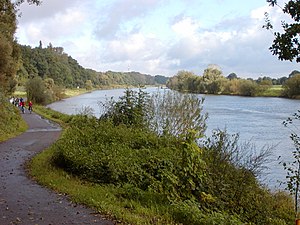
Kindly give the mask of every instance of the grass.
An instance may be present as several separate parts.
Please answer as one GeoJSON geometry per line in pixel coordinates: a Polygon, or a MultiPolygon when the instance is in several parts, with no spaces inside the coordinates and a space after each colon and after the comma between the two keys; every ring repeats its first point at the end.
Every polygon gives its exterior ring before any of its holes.
{"type": "Polygon", "coordinates": [[[282,96],[282,92],[283,90],[282,85],[275,85],[271,86],[271,87],[267,89],[258,96],[267,97],[280,97],[282,96]]]}
{"type": "MultiPolygon", "coordinates": [[[[65,89],[65,92],[64,93],[67,98],[80,95],[85,93],[90,92],[84,88],[77,88],[75,89],[65,89]]],[[[90,91],[92,91],[91,89],[90,91]]]]}

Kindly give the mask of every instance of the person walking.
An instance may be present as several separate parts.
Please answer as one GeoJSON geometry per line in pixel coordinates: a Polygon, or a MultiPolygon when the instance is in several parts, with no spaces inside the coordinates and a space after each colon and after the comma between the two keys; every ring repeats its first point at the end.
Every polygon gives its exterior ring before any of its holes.
{"type": "Polygon", "coordinates": [[[24,115],[25,111],[25,101],[24,100],[20,102],[22,114],[23,113],[24,115]]]}
{"type": "Polygon", "coordinates": [[[28,109],[31,114],[32,112],[32,104],[33,106],[32,101],[29,101],[28,105],[28,109]]]}

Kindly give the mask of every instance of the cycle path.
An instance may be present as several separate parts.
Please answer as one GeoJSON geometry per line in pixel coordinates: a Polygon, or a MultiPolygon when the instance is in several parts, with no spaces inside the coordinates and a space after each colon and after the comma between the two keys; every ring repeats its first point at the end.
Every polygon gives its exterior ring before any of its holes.
{"type": "Polygon", "coordinates": [[[0,143],[0,225],[20,224],[25,225],[54,225],[77,224],[88,224],[111,225],[115,223],[107,220],[97,213],[80,205],[77,205],[68,201],[67,197],[56,193],[39,185],[34,181],[27,177],[24,165],[28,159],[46,148],[59,138],[61,131],[59,126],[44,119],[34,113],[26,113],[21,115],[27,123],[29,127],[27,131],[20,135],[4,142],[0,143]]]}

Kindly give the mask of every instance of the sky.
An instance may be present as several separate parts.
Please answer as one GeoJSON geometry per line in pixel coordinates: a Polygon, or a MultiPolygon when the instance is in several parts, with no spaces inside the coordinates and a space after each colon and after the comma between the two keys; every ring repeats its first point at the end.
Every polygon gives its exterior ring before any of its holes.
{"type": "MultiPolygon", "coordinates": [[[[257,78],[263,76],[277,78],[288,75],[294,70],[300,70],[300,64],[293,62],[279,60],[268,49],[272,44],[274,37],[271,31],[262,28],[265,22],[264,13],[268,11],[273,22],[275,31],[280,31],[280,20],[287,20],[278,7],[270,7],[265,0],[254,0],[248,1],[232,0],[104,0],[44,0],[40,6],[35,6],[24,3],[20,8],[21,15],[18,19],[18,26],[16,38],[20,44],[36,47],[41,40],[44,48],[51,44],[56,47],[64,47],[64,52],[76,59],[81,66],[103,72],[110,70],[121,72],[134,71],[152,75],[174,76],[181,70],[191,71],[198,75],[202,75],[204,70],[212,64],[219,65],[225,77],[231,73],[236,73],[239,77],[248,78],[257,78]]],[[[278,3],[284,5],[283,0],[278,3]]]]}

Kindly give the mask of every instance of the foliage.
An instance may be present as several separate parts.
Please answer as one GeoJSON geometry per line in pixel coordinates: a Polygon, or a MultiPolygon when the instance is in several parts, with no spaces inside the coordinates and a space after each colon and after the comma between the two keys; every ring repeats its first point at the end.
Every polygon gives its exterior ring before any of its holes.
{"type": "Polygon", "coordinates": [[[7,95],[12,93],[17,83],[15,79],[17,69],[19,64],[19,60],[20,54],[18,50],[18,47],[14,39],[14,35],[16,30],[16,17],[14,4],[8,0],[4,0],[0,2],[0,53],[1,51],[0,58],[0,91],[7,95]]]}
{"type": "MultiPolygon", "coordinates": [[[[0,53],[1,51],[0,58],[0,91],[6,95],[13,93],[17,84],[16,78],[16,74],[20,66],[20,55],[21,57],[19,46],[15,40],[14,35],[16,31],[17,25],[16,15],[18,10],[18,6],[20,6],[25,0],[14,1],[6,0],[2,0],[0,3],[0,53]]],[[[33,4],[38,4],[41,2],[38,0],[27,0],[28,3],[33,4]]]]}
{"type": "Polygon", "coordinates": [[[122,124],[129,126],[133,126],[141,128],[147,125],[147,116],[150,112],[149,103],[149,97],[146,92],[143,92],[140,88],[138,92],[128,89],[127,89],[124,96],[121,96],[117,102],[112,97],[108,102],[101,102],[97,103],[105,109],[100,119],[108,119],[112,121],[116,126],[122,124]]]}
{"type": "MultiPolygon", "coordinates": [[[[179,71],[176,76],[173,77],[168,80],[167,85],[170,89],[177,90],[181,92],[197,93],[206,94],[225,94],[247,96],[255,96],[260,95],[272,86],[273,82],[277,84],[284,82],[281,80],[273,80],[268,77],[259,78],[255,81],[250,79],[245,79],[237,78],[237,74],[231,74],[225,78],[219,68],[215,67],[208,67],[204,72],[203,76],[198,76],[190,72],[186,71],[179,71]]],[[[278,95],[281,96],[281,93],[278,95]]]]}
{"type": "Polygon", "coordinates": [[[0,121],[0,142],[17,135],[18,134],[26,130],[27,129],[27,125],[26,124],[22,119],[20,115],[18,108],[13,105],[14,104],[9,103],[8,99],[0,92],[0,110],[1,114],[0,121]]]}
{"type": "Polygon", "coordinates": [[[262,202],[269,202],[272,197],[264,188],[260,187],[256,177],[260,175],[265,165],[270,154],[270,149],[268,148],[262,149],[257,153],[255,147],[249,143],[238,145],[238,135],[230,135],[223,131],[216,130],[211,137],[204,141],[203,159],[206,162],[208,175],[205,181],[205,193],[202,194],[203,201],[207,208],[213,209],[216,208],[222,211],[226,209],[230,212],[239,215],[243,212],[243,218],[249,220],[249,219],[256,224],[267,224],[268,219],[272,217],[270,209],[266,204],[262,204],[262,202]]]}
{"type": "Polygon", "coordinates": [[[252,97],[256,95],[258,91],[258,83],[257,85],[254,81],[248,80],[244,80],[240,81],[240,82],[238,91],[239,95],[246,96],[252,96],[252,97]]]}
{"type": "Polygon", "coordinates": [[[151,105],[152,115],[149,119],[150,123],[150,129],[158,134],[171,135],[181,138],[188,137],[191,133],[191,131],[195,132],[195,137],[199,138],[203,136],[206,129],[206,124],[207,114],[203,114],[203,106],[204,98],[200,99],[196,95],[188,94],[182,94],[178,92],[168,91],[158,91],[152,95],[151,101],[151,105]]]}
{"type": "Polygon", "coordinates": [[[97,72],[93,70],[83,68],[77,61],[63,51],[65,50],[61,47],[53,47],[51,42],[45,49],[40,41],[40,47],[32,48],[29,46],[21,46],[22,58],[23,65],[18,72],[19,81],[37,76],[39,76],[44,79],[51,78],[56,85],[71,88],[77,88],[77,87],[90,89],[94,87],[105,87],[115,85],[139,86],[149,85],[164,84],[167,78],[162,76],[156,76],[156,77],[136,72],[124,72],[126,73],[109,71],[105,72],[97,72]]]}
{"type": "Polygon", "coordinates": [[[27,80],[26,87],[27,99],[39,104],[45,104],[49,102],[49,98],[46,93],[46,88],[42,78],[38,77],[36,77],[32,79],[27,80]]]}
{"type": "Polygon", "coordinates": [[[85,88],[88,90],[92,90],[93,89],[93,85],[91,80],[87,80],[85,83],[85,88]]]}
{"type": "Polygon", "coordinates": [[[230,215],[226,213],[216,212],[205,212],[199,209],[199,207],[196,202],[195,202],[188,200],[187,201],[176,203],[173,205],[172,214],[176,221],[177,221],[183,224],[205,225],[223,224],[224,225],[240,225],[244,224],[239,218],[238,216],[230,215]]]}
{"type": "Polygon", "coordinates": [[[287,80],[283,86],[284,89],[283,94],[283,95],[287,97],[292,98],[299,96],[300,96],[300,74],[295,74],[297,75],[292,76],[288,79],[287,80]]]}
{"type": "MultiPolygon", "coordinates": [[[[263,224],[287,224],[292,220],[288,215],[291,209],[290,204],[280,195],[274,195],[260,185],[256,178],[261,171],[268,153],[268,149],[257,154],[253,146],[249,144],[242,146],[237,145],[238,136],[230,136],[225,132],[218,131],[210,138],[198,143],[197,131],[189,130],[185,132],[184,137],[171,135],[158,134],[144,127],[135,126],[136,122],[132,123],[128,121],[131,117],[119,120],[116,124],[111,120],[104,120],[89,116],[77,115],[69,122],[69,127],[65,132],[62,137],[53,147],[55,151],[52,162],[73,174],[90,181],[103,185],[111,185],[115,187],[125,188],[127,191],[121,195],[122,199],[141,202],[147,206],[151,202],[160,205],[169,203],[168,213],[172,215],[175,221],[181,223],[204,224],[225,223],[240,224],[244,223],[263,224]],[[284,209],[277,201],[277,197],[287,205],[284,209]],[[151,196],[152,200],[146,200],[144,195],[151,196]],[[160,199],[165,199],[162,204],[160,199]]],[[[136,103],[140,96],[127,92],[121,102],[121,106],[127,106],[128,100],[136,103]]],[[[136,202],[127,207],[133,209],[136,202]]],[[[118,111],[115,113],[122,118],[118,111]]],[[[135,112],[135,107],[130,108],[135,112]]],[[[133,117],[133,122],[137,119],[133,117]]]]}
{"type": "MultiPolygon", "coordinates": [[[[107,184],[123,185],[127,183],[131,184],[143,190],[149,190],[159,193],[164,193],[172,199],[185,194],[186,190],[178,186],[178,183],[183,182],[184,178],[177,167],[183,166],[181,162],[179,165],[177,157],[182,153],[176,148],[177,142],[169,140],[168,142],[163,138],[158,138],[155,134],[121,125],[115,127],[109,122],[98,121],[94,119],[86,117],[78,117],[73,120],[71,127],[66,133],[62,140],[58,142],[58,151],[55,159],[57,163],[73,173],[92,181],[107,184]],[[63,145],[64,139],[69,139],[71,142],[68,147],[63,145]],[[78,145],[78,149],[73,147],[78,145]],[[90,129],[95,130],[92,133],[90,129]]],[[[200,172],[202,171],[193,171],[193,173],[200,172]]]]}
{"type": "Polygon", "coordinates": [[[299,208],[298,204],[299,204],[300,182],[300,138],[297,133],[298,131],[299,133],[298,127],[295,123],[300,120],[300,110],[299,110],[291,117],[290,117],[285,121],[282,123],[286,126],[293,125],[294,129],[292,127],[292,132],[290,136],[290,137],[293,142],[295,149],[292,153],[292,154],[294,161],[290,162],[284,162],[282,163],[284,168],[287,172],[287,183],[286,181],[287,186],[286,188],[290,193],[290,194],[294,196],[294,201],[295,207],[294,207],[296,219],[299,215],[299,208]]]}
{"type": "Polygon", "coordinates": [[[35,77],[27,80],[26,85],[26,87],[27,99],[32,101],[35,103],[44,105],[54,101],[62,99],[65,96],[63,88],[56,85],[54,83],[53,79],[49,78],[43,80],[41,77],[37,76],[35,77]]]}
{"type": "MultiPolygon", "coordinates": [[[[201,148],[191,139],[183,142],[170,137],[160,137],[153,133],[121,125],[115,126],[109,122],[83,116],[75,116],[71,122],[70,127],[63,136],[53,147],[55,151],[54,162],[70,172],[88,180],[102,184],[122,187],[128,185],[133,193],[122,195],[123,198],[138,196],[139,190],[160,195],[168,202],[173,203],[170,207],[171,213],[178,222],[186,223],[196,220],[193,224],[211,224],[207,221],[222,221],[226,219],[234,221],[239,225],[239,221],[250,222],[257,224],[271,224],[270,221],[290,221],[284,212],[290,208],[280,211],[280,206],[275,197],[258,184],[254,174],[259,166],[255,166],[255,160],[248,164],[249,160],[237,160],[247,151],[239,152],[233,152],[229,148],[230,143],[235,150],[234,144],[227,140],[221,140],[219,136],[216,142],[211,142],[205,148],[201,148]],[[192,200],[192,205],[179,203],[192,200]],[[280,217],[274,212],[281,212],[280,217]],[[191,214],[195,216],[187,217],[191,214]]],[[[285,224],[284,222],[280,223],[273,224],[285,224]]]]}
{"type": "MultiPolygon", "coordinates": [[[[280,22],[282,23],[283,33],[278,32],[274,32],[274,40],[272,46],[269,48],[273,55],[277,55],[280,60],[286,60],[300,62],[300,54],[299,37],[300,23],[299,25],[300,17],[300,2],[297,0],[290,0],[285,3],[284,7],[280,7],[283,13],[289,15],[291,20],[294,21],[289,23],[284,21],[280,22]]],[[[266,12],[266,23],[264,26],[265,28],[270,30],[273,29],[273,26],[270,19],[268,14],[266,12]]],[[[276,0],[267,0],[271,6],[279,6],[276,0]]]]}
{"type": "Polygon", "coordinates": [[[280,85],[274,85],[270,87],[260,93],[259,96],[270,97],[279,97],[277,96],[282,97],[283,95],[283,87],[280,85]]]}

